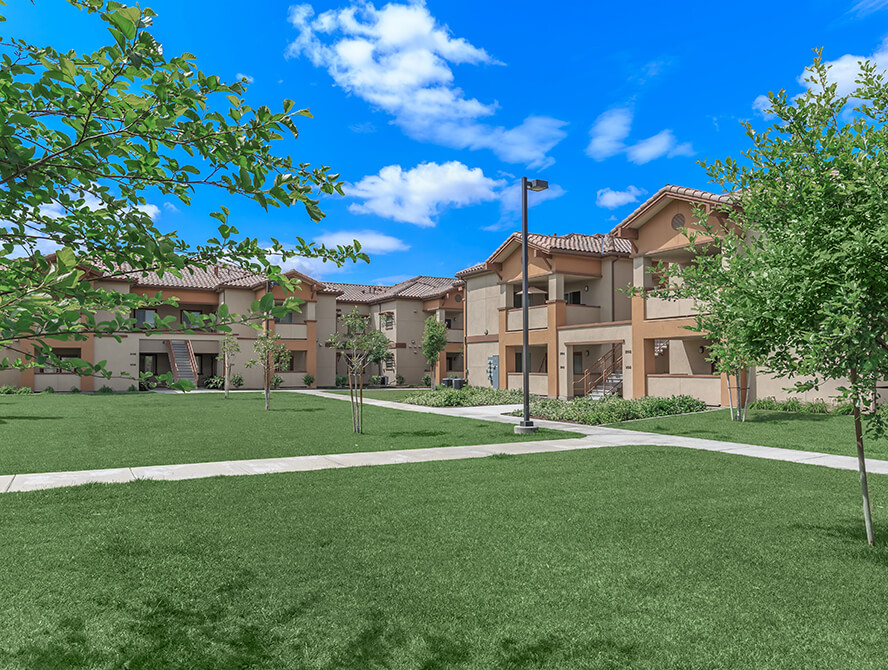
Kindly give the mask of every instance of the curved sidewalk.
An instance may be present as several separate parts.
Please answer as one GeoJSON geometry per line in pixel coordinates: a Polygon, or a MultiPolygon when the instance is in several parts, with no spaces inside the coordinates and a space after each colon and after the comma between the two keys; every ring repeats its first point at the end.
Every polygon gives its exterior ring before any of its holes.
{"type": "MultiPolygon", "coordinates": [[[[624,430],[609,427],[589,426],[537,420],[539,426],[581,433],[583,437],[486,445],[446,447],[229,461],[116,468],[98,470],[0,475],[0,492],[21,492],[78,485],[95,482],[117,483],[146,479],[171,481],[219,476],[251,475],[379,465],[386,465],[488,457],[497,454],[526,454],[637,445],[669,446],[718,452],[846,470],[857,470],[857,458],[812,452],[624,430]]],[[[499,406],[456,408],[432,408],[365,398],[365,403],[395,409],[516,424],[520,419],[503,414],[518,406],[499,406]]],[[[888,474],[888,461],[867,459],[868,472],[876,474],[888,474]]],[[[349,397],[318,391],[298,391],[304,393],[347,401],[349,397]]]]}

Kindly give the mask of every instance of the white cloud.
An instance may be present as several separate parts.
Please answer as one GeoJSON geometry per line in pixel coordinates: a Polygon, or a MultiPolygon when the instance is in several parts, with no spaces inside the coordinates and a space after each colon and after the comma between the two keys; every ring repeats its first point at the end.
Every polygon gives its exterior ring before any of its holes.
{"type": "Polygon", "coordinates": [[[637,202],[641,196],[647,192],[632,185],[630,185],[625,191],[617,191],[608,187],[597,191],[596,204],[600,207],[608,209],[615,209],[631,203],[637,202]]]}
{"type": "MultiPolygon", "coordinates": [[[[521,183],[519,179],[501,190],[499,194],[500,206],[500,217],[497,222],[483,227],[484,231],[499,231],[511,229],[520,224],[521,204],[521,183]]],[[[544,202],[562,197],[566,192],[562,187],[556,184],[550,184],[548,188],[544,191],[528,193],[528,208],[530,209],[544,202]]]]}
{"type": "Polygon", "coordinates": [[[888,7],[888,0],[861,0],[852,7],[851,12],[856,14],[859,16],[865,16],[885,8],[888,7]]]}
{"type": "Polygon", "coordinates": [[[254,82],[254,78],[251,76],[240,72],[235,75],[235,80],[239,82],[245,80],[248,84],[252,84],[254,82]]]}
{"type": "Polygon", "coordinates": [[[497,199],[499,195],[498,190],[506,184],[503,180],[496,180],[486,177],[480,168],[471,169],[456,160],[439,165],[433,162],[422,163],[409,170],[404,170],[399,164],[383,167],[378,174],[366,176],[357,183],[347,185],[345,189],[346,195],[363,201],[349,205],[350,212],[361,214],[372,214],[396,221],[429,227],[435,225],[435,219],[446,207],[463,207],[497,199]]]}
{"type": "Polygon", "coordinates": [[[163,204],[163,208],[168,211],[172,213],[179,213],[180,211],[176,205],[170,202],[164,202],[163,204]]]}
{"type": "Polygon", "coordinates": [[[633,144],[627,144],[633,120],[633,111],[628,108],[615,108],[605,112],[598,117],[590,130],[590,141],[585,153],[596,161],[602,161],[613,156],[624,153],[632,163],[643,164],[660,157],[692,156],[696,153],[690,143],[679,143],[671,130],[666,129],[651,137],[633,144]]]}
{"type": "Polygon", "coordinates": [[[356,124],[350,125],[349,128],[352,132],[359,134],[367,134],[376,132],[376,126],[371,122],[363,122],[356,124]]]}
{"type": "Polygon", "coordinates": [[[422,1],[405,4],[390,3],[379,9],[369,2],[357,3],[343,9],[328,11],[316,16],[312,7],[304,4],[291,7],[288,19],[300,34],[288,45],[287,57],[305,56],[317,67],[325,68],[338,86],[393,116],[396,124],[411,138],[457,148],[490,149],[502,160],[540,168],[550,165],[554,160],[547,153],[565,137],[565,122],[546,116],[529,116],[519,126],[509,129],[479,122],[481,118],[493,116],[498,106],[469,97],[455,83],[451,64],[500,65],[486,51],[452,35],[446,26],[439,25],[422,1]]]}
{"type": "Polygon", "coordinates": [[[620,108],[607,111],[600,115],[593,125],[590,131],[590,142],[586,150],[587,154],[595,160],[600,161],[622,152],[625,148],[625,141],[631,130],[633,115],[631,110],[624,108],[620,108]]]}
{"type": "Polygon", "coordinates": [[[411,247],[399,239],[373,230],[361,230],[359,231],[341,231],[323,234],[317,237],[316,241],[330,247],[341,245],[351,245],[356,239],[360,243],[363,251],[369,254],[384,254],[392,252],[407,251],[411,247]]]}

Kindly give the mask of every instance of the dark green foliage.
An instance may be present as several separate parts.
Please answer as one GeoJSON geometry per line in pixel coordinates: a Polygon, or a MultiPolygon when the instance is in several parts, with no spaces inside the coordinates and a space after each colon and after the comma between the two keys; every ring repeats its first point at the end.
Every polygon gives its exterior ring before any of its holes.
{"type": "Polygon", "coordinates": [[[0,387],[0,395],[10,395],[16,392],[16,387],[12,385],[4,385],[0,387]]]}
{"type": "MultiPolygon", "coordinates": [[[[858,499],[847,483],[854,473],[708,452],[641,446],[275,475],[92,486],[1,496],[4,540],[0,547],[0,666],[12,669],[143,670],[158,668],[288,670],[724,670],[883,669],[888,628],[888,546],[862,547],[858,499]]],[[[888,483],[879,475],[871,477],[874,490],[888,483]]]]}
{"type": "Polygon", "coordinates": [[[104,385],[95,392],[98,394],[113,394],[114,392],[115,391],[111,388],[105,385],[104,385]]]}
{"type": "Polygon", "coordinates": [[[401,374],[397,374],[396,377],[396,384],[400,386],[400,385],[404,385],[405,381],[405,377],[401,374]]]}
{"type": "Polygon", "coordinates": [[[276,374],[271,378],[270,385],[271,389],[278,389],[282,385],[284,380],[281,376],[276,374]]]}
{"type": "Polygon", "coordinates": [[[52,386],[48,386],[44,389],[43,389],[42,393],[46,393],[50,394],[55,392],[53,387],[52,386]]]}
{"type": "Polygon", "coordinates": [[[224,378],[220,376],[209,376],[204,381],[204,385],[207,389],[216,390],[222,389],[224,386],[224,378]]]}
{"type": "Polygon", "coordinates": [[[233,374],[230,380],[230,384],[235,388],[239,388],[244,385],[244,380],[242,375],[238,374],[233,374]]]}
{"type": "Polygon", "coordinates": [[[311,374],[307,374],[303,376],[303,383],[307,386],[309,387],[313,385],[315,381],[315,377],[311,374]]]}
{"type": "Polygon", "coordinates": [[[572,399],[568,401],[534,397],[531,401],[531,415],[538,418],[559,421],[567,421],[591,425],[605,424],[659,416],[691,413],[704,411],[708,408],[704,402],[690,396],[681,395],[666,398],[660,397],[646,397],[635,399],[624,399],[614,396],[610,396],[597,400],[586,397],[572,399]]]}
{"type": "Polygon", "coordinates": [[[520,391],[512,390],[473,387],[469,386],[459,390],[446,387],[431,391],[421,391],[407,397],[404,401],[410,404],[438,407],[451,407],[513,404],[522,402],[523,396],[520,391]]]}
{"type": "Polygon", "coordinates": [[[72,386],[71,390],[70,388],[70,393],[75,394],[77,394],[81,392],[79,386],[72,386]]]}
{"type": "Polygon", "coordinates": [[[348,385],[348,377],[343,375],[344,376],[336,376],[335,381],[335,386],[340,387],[344,387],[348,385]]]}
{"type": "Polygon", "coordinates": [[[553,439],[577,436],[563,431],[541,431],[534,436],[513,436],[511,425],[366,406],[368,428],[363,435],[355,435],[346,419],[350,412],[348,401],[284,392],[274,393],[275,408],[267,412],[256,411],[262,393],[241,392],[226,400],[222,394],[126,394],[36,395],[26,398],[4,397],[0,414],[0,475],[5,474],[263,458],[512,442],[528,439],[553,439]]]}
{"type": "Polygon", "coordinates": [[[127,390],[128,393],[138,393],[138,387],[134,385],[130,385],[127,390]]]}
{"type": "Polygon", "coordinates": [[[431,386],[432,384],[432,378],[430,374],[426,372],[422,378],[422,384],[426,386],[431,386]]]}
{"type": "Polygon", "coordinates": [[[14,392],[15,395],[28,395],[32,394],[32,389],[28,387],[18,387],[14,392]]]}
{"type": "Polygon", "coordinates": [[[841,405],[830,404],[821,399],[810,401],[802,401],[797,398],[791,398],[781,401],[776,400],[774,397],[768,397],[748,403],[750,409],[817,414],[842,413],[849,413],[854,408],[848,403],[841,405]]]}

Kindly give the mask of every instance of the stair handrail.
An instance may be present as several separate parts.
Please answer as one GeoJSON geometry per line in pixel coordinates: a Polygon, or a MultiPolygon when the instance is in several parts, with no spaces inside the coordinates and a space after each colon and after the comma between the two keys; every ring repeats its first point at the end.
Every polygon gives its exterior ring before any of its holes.
{"type": "Polygon", "coordinates": [[[586,371],[583,377],[574,383],[574,391],[576,391],[577,385],[582,384],[584,395],[587,395],[591,389],[595,388],[601,383],[606,391],[606,384],[607,380],[618,368],[622,368],[622,345],[615,345],[600,357],[586,371]],[[601,363],[601,373],[595,373],[595,369],[601,363]],[[589,383],[594,373],[598,375],[594,378],[594,382],[589,383]],[[618,347],[621,352],[617,355],[618,347]]]}
{"type": "Polygon", "coordinates": [[[192,371],[192,375],[194,379],[195,387],[198,383],[198,369],[192,343],[190,339],[186,339],[185,342],[187,350],[192,371]]]}
{"type": "Polygon", "coordinates": [[[168,354],[171,370],[175,381],[179,381],[179,373],[173,348],[172,341],[171,339],[166,341],[168,350],[168,354]]]}

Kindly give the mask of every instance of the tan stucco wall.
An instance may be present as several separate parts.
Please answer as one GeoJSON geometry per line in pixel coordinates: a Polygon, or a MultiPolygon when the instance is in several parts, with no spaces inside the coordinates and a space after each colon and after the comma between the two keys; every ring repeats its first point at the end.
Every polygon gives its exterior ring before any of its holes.
{"type": "Polygon", "coordinates": [[[498,331],[499,318],[498,309],[506,306],[505,286],[499,284],[498,276],[493,273],[466,278],[466,336],[474,336],[495,335],[498,331]]]}
{"type": "Polygon", "coordinates": [[[466,358],[468,373],[468,380],[471,385],[482,387],[493,387],[487,376],[487,365],[489,357],[498,355],[499,351],[499,346],[497,342],[479,342],[466,344],[466,358]]]}

